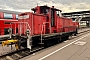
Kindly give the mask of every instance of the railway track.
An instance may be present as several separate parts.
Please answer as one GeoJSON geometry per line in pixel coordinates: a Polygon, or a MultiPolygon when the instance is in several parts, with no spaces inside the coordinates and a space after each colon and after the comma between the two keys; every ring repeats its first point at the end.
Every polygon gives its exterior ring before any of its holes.
{"type": "MultiPolygon", "coordinates": [[[[39,48],[39,47],[34,48],[32,51],[29,51],[28,49],[17,50],[17,51],[15,51],[5,54],[3,52],[0,56],[0,60],[18,60],[32,54],[45,48],[44,47],[39,48]],[[37,49],[38,48],[38,49],[37,49]]],[[[71,39],[77,38],[75,38],[83,35],[82,35],[87,33],[90,32],[90,30],[88,30],[80,33],[76,37],[72,37],[71,39]]]]}

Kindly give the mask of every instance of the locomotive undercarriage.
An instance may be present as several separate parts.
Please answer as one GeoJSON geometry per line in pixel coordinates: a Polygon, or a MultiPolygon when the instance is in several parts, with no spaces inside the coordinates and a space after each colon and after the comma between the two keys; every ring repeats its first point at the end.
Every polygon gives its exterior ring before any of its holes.
{"type": "Polygon", "coordinates": [[[44,35],[43,36],[42,40],[43,44],[41,44],[45,47],[46,47],[59,43],[69,39],[69,36],[74,36],[72,35],[76,36],[77,32],[76,34],[76,31],[71,31],[73,32],[64,33],[66,32],[60,33],[56,33],[44,35]]]}
{"type": "MultiPolygon", "coordinates": [[[[77,34],[75,32],[77,31],[72,31],[74,32],[62,33],[58,33],[48,34],[42,35],[42,42],[41,39],[41,35],[36,36],[32,36],[31,41],[32,39],[31,47],[32,45],[31,50],[34,50],[32,49],[36,47],[41,48],[39,47],[43,48],[44,46],[44,48],[55,44],[59,43],[68,39],[70,35],[71,36],[77,34]]],[[[24,41],[23,43],[21,43],[21,46],[25,47],[26,48],[28,47],[24,45],[27,45],[27,42],[25,42],[26,41],[28,40],[26,39],[24,39],[25,40],[21,40],[24,41]]],[[[20,38],[22,39],[24,38],[20,38]]]]}
{"type": "Polygon", "coordinates": [[[49,46],[54,45],[63,41],[67,40],[69,37],[69,36],[76,35],[77,31],[68,32],[67,34],[67,32],[65,33],[66,32],[59,33],[45,34],[34,36],[30,36],[30,31],[29,33],[28,29],[26,35],[17,35],[19,34],[13,35],[10,31],[10,38],[7,39],[7,41],[3,41],[2,44],[3,46],[7,45],[11,45],[15,44],[16,49],[19,50],[23,48],[26,49],[28,48],[30,51],[35,51],[39,49],[45,48],[49,46]],[[7,42],[8,40],[8,44],[7,42]]]}

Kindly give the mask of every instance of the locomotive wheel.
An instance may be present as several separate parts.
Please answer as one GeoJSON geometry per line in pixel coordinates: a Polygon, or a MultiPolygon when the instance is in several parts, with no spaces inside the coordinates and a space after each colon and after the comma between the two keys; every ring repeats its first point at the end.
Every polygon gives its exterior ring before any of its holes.
{"type": "Polygon", "coordinates": [[[70,39],[69,38],[69,36],[66,36],[66,40],[70,39]]]}
{"type": "Polygon", "coordinates": [[[77,36],[77,32],[76,33],[75,31],[74,36],[77,36]]]}

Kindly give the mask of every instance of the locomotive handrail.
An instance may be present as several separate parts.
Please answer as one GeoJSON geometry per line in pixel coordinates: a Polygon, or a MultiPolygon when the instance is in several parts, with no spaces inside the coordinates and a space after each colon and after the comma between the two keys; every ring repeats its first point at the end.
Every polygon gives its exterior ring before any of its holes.
{"type": "MultiPolygon", "coordinates": [[[[43,22],[42,26],[41,35],[43,31],[43,28],[45,28],[45,24],[47,24],[48,23],[50,26],[49,25],[50,31],[50,35],[51,33],[51,26],[50,23],[48,22],[43,22]]],[[[44,29],[44,33],[45,35],[45,31],[44,29]]]]}
{"type": "MultiPolygon", "coordinates": [[[[51,24],[48,22],[43,22],[42,26],[41,35],[41,43],[42,45],[42,40],[43,28],[45,29],[45,24],[49,24],[50,32],[51,35],[51,24]]],[[[44,33],[45,35],[45,31],[44,29],[44,33]]]]}
{"type": "Polygon", "coordinates": [[[16,33],[16,23],[15,25],[15,35],[16,33]]]}
{"type": "MultiPolygon", "coordinates": [[[[12,22],[12,23],[16,23],[20,24],[21,27],[21,24],[23,23],[28,25],[25,25],[29,27],[29,28],[31,32],[31,29],[28,22],[12,22]]],[[[20,36],[21,34],[21,30],[22,32],[21,28],[20,26],[20,36]]],[[[15,24],[15,26],[16,26],[16,25],[15,24]]],[[[27,28],[28,27],[26,27],[26,28],[27,28]]],[[[31,35],[31,34],[30,33],[30,35],[31,35]]]]}

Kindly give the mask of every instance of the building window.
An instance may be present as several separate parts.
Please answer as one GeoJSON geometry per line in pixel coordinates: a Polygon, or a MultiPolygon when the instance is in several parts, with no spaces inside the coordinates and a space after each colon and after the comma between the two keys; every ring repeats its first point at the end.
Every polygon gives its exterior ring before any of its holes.
{"type": "Polygon", "coordinates": [[[4,19],[13,19],[13,18],[12,14],[8,13],[4,13],[4,19]]]}

